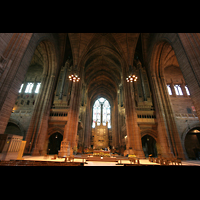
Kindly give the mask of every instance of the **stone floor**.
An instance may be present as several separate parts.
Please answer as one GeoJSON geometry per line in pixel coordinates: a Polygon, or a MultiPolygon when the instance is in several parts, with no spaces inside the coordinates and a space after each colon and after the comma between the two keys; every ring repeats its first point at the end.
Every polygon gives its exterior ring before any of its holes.
{"type": "MultiPolygon", "coordinates": [[[[49,158],[44,158],[44,156],[23,156],[23,159],[26,160],[32,160],[49,161],[60,162],[64,161],[64,158],[60,158],[54,159],[53,160],[50,158],[53,158],[53,155],[49,155],[49,158]]],[[[105,162],[91,161],[87,161],[87,164],[84,164],[84,166],[122,166],[124,165],[115,165],[118,163],[116,162],[105,162]]],[[[182,161],[182,165],[185,166],[200,166],[200,160],[184,160],[186,161],[182,161]]],[[[147,159],[140,159],[140,163],[143,164],[154,165],[158,165],[160,164],[149,162],[149,160],[147,159]]],[[[81,155],[76,155],[74,159],[74,162],[85,162],[86,160],[81,157],[81,155]]],[[[121,156],[117,158],[120,158],[124,160],[121,160],[121,164],[128,164],[130,163],[127,158],[128,157],[123,157],[121,156]]]]}

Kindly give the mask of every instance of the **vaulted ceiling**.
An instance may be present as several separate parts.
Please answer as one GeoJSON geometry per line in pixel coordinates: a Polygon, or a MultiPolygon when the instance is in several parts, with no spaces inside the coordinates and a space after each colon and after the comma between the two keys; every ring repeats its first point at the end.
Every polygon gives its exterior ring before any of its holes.
{"type": "Polygon", "coordinates": [[[133,66],[134,55],[137,43],[140,33],[67,33],[69,34],[60,33],[59,35],[61,47],[61,56],[64,60],[64,50],[70,48],[66,48],[66,44],[67,36],[71,47],[71,52],[73,59],[73,66],[79,66],[84,67],[84,80],[87,85],[88,97],[91,99],[102,96],[112,99],[116,98],[118,86],[121,82],[122,74],[122,68],[124,67],[133,66]]]}

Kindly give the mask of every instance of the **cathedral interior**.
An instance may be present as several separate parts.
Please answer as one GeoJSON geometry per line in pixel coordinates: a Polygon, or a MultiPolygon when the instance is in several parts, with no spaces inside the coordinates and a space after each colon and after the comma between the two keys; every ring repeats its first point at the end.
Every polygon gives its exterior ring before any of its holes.
{"type": "Polygon", "coordinates": [[[75,155],[92,153],[96,150],[108,149],[117,155],[126,156],[133,154],[140,158],[146,158],[151,154],[154,158],[159,155],[179,157],[183,160],[195,160],[200,159],[200,102],[200,33],[195,33],[0,33],[0,137],[0,153],[3,153],[3,135],[7,134],[20,136],[25,143],[23,155],[38,156],[62,154],[62,142],[69,142],[71,154],[75,155]]]}

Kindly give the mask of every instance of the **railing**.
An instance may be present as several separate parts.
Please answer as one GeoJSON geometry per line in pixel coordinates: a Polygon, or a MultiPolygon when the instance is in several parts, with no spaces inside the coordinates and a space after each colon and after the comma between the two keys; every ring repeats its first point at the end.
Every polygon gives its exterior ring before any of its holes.
{"type": "Polygon", "coordinates": [[[15,110],[10,114],[14,115],[19,116],[17,115],[22,115],[29,114],[30,115],[31,114],[33,110],[15,110]]]}
{"type": "Polygon", "coordinates": [[[155,119],[156,117],[156,115],[144,114],[138,114],[137,117],[140,118],[144,118],[155,119]]]}
{"type": "Polygon", "coordinates": [[[181,113],[175,113],[175,117],[178,118],[197,118],[199,117],[195,114],[191,114],[183,113],[185,114],[181,113]]]}
{"type": "Polygon", "coordinates": [[[57,112],[53,111],[55,112],[50,112],[50,116],[53,117],[66,117],[68,114],[68,112],[57,112]]]}

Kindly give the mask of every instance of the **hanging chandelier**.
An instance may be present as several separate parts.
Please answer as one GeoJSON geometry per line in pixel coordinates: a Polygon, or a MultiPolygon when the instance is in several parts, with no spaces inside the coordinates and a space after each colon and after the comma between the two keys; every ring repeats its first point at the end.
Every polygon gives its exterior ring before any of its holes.
{"type": "Polygon", "coordinates": [[[126,79],[127,83],[128,82],[138,81],[137,80],[138,77],[134,75],[132,75],[127,78],[126,79]]]}
{"type": "Polygon", "coordinates": [[[75,82],[79,82],[80,79],[77,74],[73,74],[69,76],[69,80],[75,82]]]}

